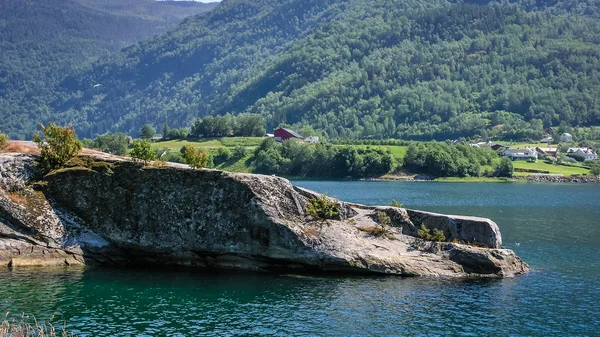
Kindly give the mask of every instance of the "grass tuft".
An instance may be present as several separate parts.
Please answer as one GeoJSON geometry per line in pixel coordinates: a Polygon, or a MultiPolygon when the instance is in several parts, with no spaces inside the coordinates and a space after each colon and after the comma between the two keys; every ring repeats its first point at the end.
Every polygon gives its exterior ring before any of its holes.
{"type": "Polygon", "coordinates": [[[30,321],[30,317],[23,314],[19,320],[15,319],[8,319],[9,313],[6,313],[5,319],[0,322],[0,336],[5,337],[73,337],[73,334],[67,332],[65,327],[59,328],[58,329],[50,322],[39,322],[33,317],[30,321]]]}

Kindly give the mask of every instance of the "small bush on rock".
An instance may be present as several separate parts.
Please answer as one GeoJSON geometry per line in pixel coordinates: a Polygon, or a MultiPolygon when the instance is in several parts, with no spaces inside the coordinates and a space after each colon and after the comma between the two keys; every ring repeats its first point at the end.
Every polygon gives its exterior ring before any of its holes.
{"type": "Polygon", "coordinates": [[[392,202],[392,207],[403,208],[403,204],[398,202],[397,201],[393,199],[392,202]]]}
{"type": "Polygon", "coordinates": [[[190,146],[186,146],[184,152],[184,157],[188,165],[193,168],[202,168],[207,166],[208,160],[208,154],[198,149],[196,149],[190,146]]]}
{"type": "Polygon", "coordinates": [[[6,134],[2,133],[0,133],[0,150],[1,150],[8,145],[9,139],[9,138],[6,134]]]}
{"type": "Polygon", "coordinates": [[[424,224],[423,223],[418,231],[418,237],[426,241],[442,242],[446,242],[446,238],[442,230],[436,229],[431,230],[426,228],[424,224]]]}
{"type": "Polygon", "coordinates": [[[37,145],[41,152],[42,164],[46,169],[51,169],[63,167],[68,161],[76,156],[82,150],[82,145],[77,138],[75,129],[71,125],[62,127],[61,127],[49,122],[48,128],[41,124],[42,134],[41,136],[37,131],[32,139],[37,145]]]}
{"type": "Polygon", "coordinates": [[[335,201],[329,201],[325,194],[317,198],[313,198],[308,204],[306,209],[306,213],[310,216],[314,218],[322,220],[333,219],[337,218],[340,215],[336,208],[337,204],[335,201]]]}
{"type": "Polygon", "coordinates": [[[378,212],[377,216],[378,218],[378,224],[376,232],[374,234],[378,235],[379,236],[388,236],[392,225],[391,218],[384,212],[378,212]]]}
{"type": "Polygon", "coordinates": [[[146,164],[152,160],[156,160],[156,154],[151,149],[151,145],[149,141],[145,140],[135,140],[133,144],[133,148],[130,154],[135,161],[140,161],[146,164]]]}
{"type": "Polygon", "coordinates": [[[392,235],[391,230],[392,225],[391,218],[384,212],[377,212],[377,226],[368,226],[358,227],[359,230],[369,233],[374,236],[383,237],[387,238],[391,240],[397,239],[392,235]]]}

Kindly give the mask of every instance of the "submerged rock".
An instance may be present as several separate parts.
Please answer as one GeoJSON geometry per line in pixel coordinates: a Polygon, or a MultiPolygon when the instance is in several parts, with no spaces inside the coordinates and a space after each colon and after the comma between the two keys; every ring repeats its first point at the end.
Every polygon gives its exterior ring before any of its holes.
{"type": "MultiPolygon", "coordinates": [[[[1,176],[17,177],[24,182],[0,190],[0,263],[8,266],[72,264],[142,264],[162,266],[188,266],[204,268],[227,268],[266,271],[294,270],[298,272],[346,272],[391,274],[410,276],[507,277],[527,272],[530,268],[510,250],[501,249],[502,241],[497,225],[488,219],[444,215],[392,207],[374,207],[335,201],[338,218],[324,221],[313,219],[306,214],[306,205],[320,194],[293,186],[287,179],[270,176],[230,173],[214,170],[193,170],[183,166],[141,167],[131,162],[108,157],[89,156],[76,158],[68,167],[34,179],[35,157],[25,155],[0,154],[1,176]],[[415,236],[422,223],[429,229],[441,229],[450,242],[439,243],[423,241],[415,236]],[[379,230],[378,215],[381,211],[389,216],[393,227],[379,230]]],[[[7,179],[0,183],[6,186],[15,179],[7,179]]]]}

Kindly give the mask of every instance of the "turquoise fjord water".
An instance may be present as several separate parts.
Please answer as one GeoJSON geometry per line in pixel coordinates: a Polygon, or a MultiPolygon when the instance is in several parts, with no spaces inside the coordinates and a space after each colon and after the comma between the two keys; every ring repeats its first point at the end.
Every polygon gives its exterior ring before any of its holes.
{"type": "Polygon", "coordinates": [[[600,336],[600,187],[592,185],[353,182],[298,181],[298,185],[319,191],[345,200],[368,204],[389,204],[393,198],[409,207],[445,213],[485,216],[494,219],[502,230],[505,246],[514,250],[534,268],[528,275],[505,280],[458,280],[386,277],[312,277],[289,275],[262,275],[242,273],[209,274],[189,271],[159,271],[112,269],[86,269],[0,270],[0,309],[18,317],[23,311],[44,320],[55,314],[55,321],[65,321],[69,329],[80,336],[434,336],[600,336]]]}

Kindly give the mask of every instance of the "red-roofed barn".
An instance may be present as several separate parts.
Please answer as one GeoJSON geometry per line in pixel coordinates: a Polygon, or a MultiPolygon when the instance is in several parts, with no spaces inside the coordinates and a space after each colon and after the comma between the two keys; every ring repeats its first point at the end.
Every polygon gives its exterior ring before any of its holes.
{"type": "Polygon", "coordinates": [[[291,138],[296,138],[302,140],[304,139],[304,137],[297,133],[291,130],[284,128],[279,128],[274,131],[274,139],[277,141],[284,141],[291,138]]]}

